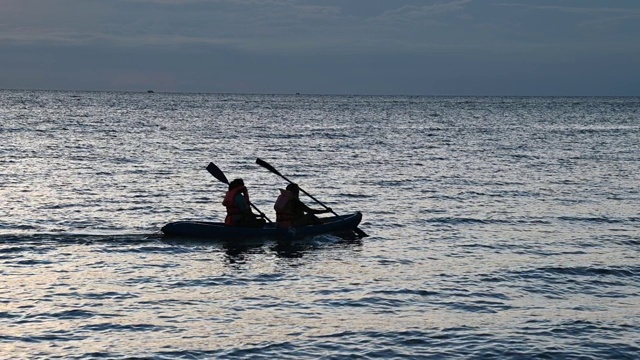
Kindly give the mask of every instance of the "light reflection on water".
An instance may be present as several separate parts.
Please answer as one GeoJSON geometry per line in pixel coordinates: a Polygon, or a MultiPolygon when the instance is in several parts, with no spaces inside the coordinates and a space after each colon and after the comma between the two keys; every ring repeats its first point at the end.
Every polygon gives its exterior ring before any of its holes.
{"type": "Polygon", "coordinates": [[[640,226],[637,152],[640,142],[639,99],[633,98],[455,98],[291,96],[31,92],[1,91],[0,166],[0,357],[167,357],[171,358],[252,357],[303,358],[361,356],[376,358],[433,356],[518,358],[525,357],[633,358],[638,352],[637,264],[640,226]],[[265,239],[236,243],[162,237],[158,229],[167,222],[186,219],[221,220],[224,187],[203,168],[212,160],[231,178],[244,177],[256,205],[269,215],[283,180],[254,164],[256,156],[265,159],[339,213],[363,211],[362,228],[372,236],[357,242],[323,236],[288,245],[265,239]]]}

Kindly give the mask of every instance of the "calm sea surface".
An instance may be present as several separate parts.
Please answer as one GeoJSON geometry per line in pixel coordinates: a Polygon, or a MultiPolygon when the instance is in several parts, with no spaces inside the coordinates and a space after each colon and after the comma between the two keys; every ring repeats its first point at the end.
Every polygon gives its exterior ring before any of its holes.
{"type": "MultiPolygon", "coordinates": [[[[293,358],[466,358],[637,359],[640,353],[640,98],[399,97],[0,91],[0,358],[293,358]],[[222,242],[162,237],[161,225],[176,220],[222,220],[224,187],[204,169],[211,160],[230,178],[243,177],[258,208],[274,219],[273,204],[285,181],[254,163],[259,156],[338,213],[363,212],[361,228],[371,236],[354,242],[324,235],[285,245],[271,240],[222,242]]],[[[306,204],[321,208],[308,198],[306,204]]]]}

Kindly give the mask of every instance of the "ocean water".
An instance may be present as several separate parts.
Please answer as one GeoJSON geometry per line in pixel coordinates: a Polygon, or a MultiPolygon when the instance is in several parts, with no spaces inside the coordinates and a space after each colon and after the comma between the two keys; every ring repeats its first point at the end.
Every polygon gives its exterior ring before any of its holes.
{"type": "MultiPolygon", "coordinates": [[[[148,358],[169,359],[245,358],[313,358],[638,359],[640,348],[640,98],[407,97],[0,91],[0,359],[148,358]],[[210,241],[163,237],[159,229],[167,222],[181,220],[222,220],[224,187],[204,169],[211,160],[230,178],[243,177],[256,206],[273,218],[272,206],[285,181],[255,164],[256,157],[265,160],[338,213],[363,212],[361,228],[371,236],[356,241],[321,235],[290,244],[267,240],[210,241]]],[[[305,203],[320,209],[310,198],[305,203]]]]}

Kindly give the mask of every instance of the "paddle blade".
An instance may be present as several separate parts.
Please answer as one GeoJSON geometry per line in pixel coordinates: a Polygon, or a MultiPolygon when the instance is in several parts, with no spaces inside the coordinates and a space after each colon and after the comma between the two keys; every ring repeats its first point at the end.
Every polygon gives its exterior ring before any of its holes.
{"type": "Polygon", "coordinates": [[[262,160],[259,158],[257,158],[256,161],[257,164],[265,168],[273,173],[277,175],[282,176],[275,168],[263,160],[262,160]]]}
{"type": "Polygon", "coordinates": [[[206,169],[212,175],[221,182],[226,183],[224,184],[229,184],[228,180],[224,174],[214,163],[210,162],[206,169]]]}
{"type": "Polygon", "coordinates": [[[370,236],[369,235],[360,229],[359,228],[355,228],[354,231],[358,236],[362,238],[366,237],[370,236]]]}

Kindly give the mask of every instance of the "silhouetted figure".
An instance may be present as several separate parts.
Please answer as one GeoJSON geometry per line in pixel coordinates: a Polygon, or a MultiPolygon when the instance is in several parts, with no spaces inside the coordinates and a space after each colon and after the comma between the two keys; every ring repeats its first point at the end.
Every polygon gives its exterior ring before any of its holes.
{"type": "Polygon", "coordinates": [[[224,198],[222,204],[227,208],[227,215],[225,219],[225,225],[229,226],[250,227],[261,227],[265,224],[265,220],[253,213],[251,209],[248,191],[242,179],[235,179],[229,183],[229,189],[224,198]]]}
{"type": "Polygon", "coordinates": [[[292,183],[287,186],[285,190],[280,189],[281,194],[278,197],[274,206],[276,213],[276,222],[277,226],[287,228],[318,224],[322,223],[322,221],[314,215],[331,212],[330,208],[322,210],[318,210],[312,209],[300,201],[299,196],[299,189],[298,185],[292,183]]]}

